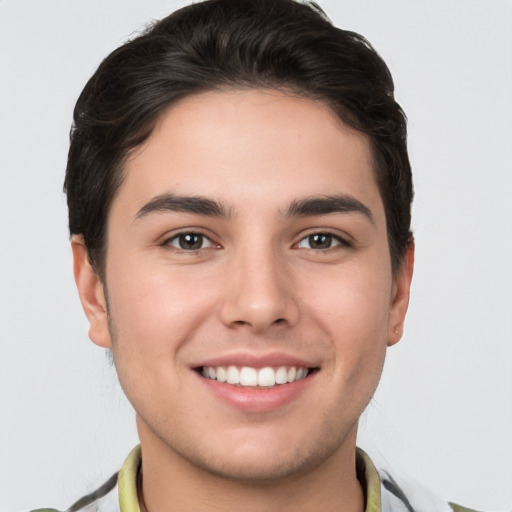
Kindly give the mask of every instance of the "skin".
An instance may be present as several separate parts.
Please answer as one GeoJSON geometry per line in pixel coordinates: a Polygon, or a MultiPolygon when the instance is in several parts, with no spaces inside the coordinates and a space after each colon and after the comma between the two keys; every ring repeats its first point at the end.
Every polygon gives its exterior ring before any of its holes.
{"type": "Polygon", "coordinates": [[[121,385],[135,409],[143,456],[143,495],[148,510],[222,510],[258,511],[317,510],[363,510],[364,500],[355,472],[355,447],[358,418],[370,400],[379,381],[387,347],[400,340],[408,301],[413,261],[413,246],[409,248],[401,268],[392,275],[383,204],[373,174],[371,149],[367,137],[344,124],[322,103],[274,91],[248,90],[205,93],[188,97],[165,111],[149,140],[127,160],[124,179],[109,212],[105,284],[90,267],[81,236],[72,237],[75,275],[81,300],[90,324],[90,338],[98,345],[112,349],[121,385]],[[267,412],[242,411],[215,396],[192,366],[209,358],[234,354],[265,355],[278,352],[305,360],[317,369],[296,398],[267,412]],[[214,216],[191,212],[162,211],[139,214],[143,207],[162,194],[204,197],[223,204],[226,216],[214,216]],[[354,198],[368,209],[369,214],[359,211],[298,215],[285,215],[293,201],[335,195],[354,198]],[[204,234],[203,246],[196,250],[182,249],[178,233],[204,234]],[[312,234],[329,234],[326,245],[315,246],[312,234]]]}

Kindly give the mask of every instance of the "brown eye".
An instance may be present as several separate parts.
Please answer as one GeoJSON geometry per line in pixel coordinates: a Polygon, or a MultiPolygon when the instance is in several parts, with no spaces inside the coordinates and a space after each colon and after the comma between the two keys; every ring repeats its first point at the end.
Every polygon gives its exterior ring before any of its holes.
{"type": "Polygon", "coordinates": [[[213,243],[206,236],[199,233],[188,232],[179,234],[169,240],[167,244],[178,249],[185,251],[195,251],[209,247],[213,247],[213,243]]]}
{"type": "Polygon", "coordinates": [[[315,233],[305,237],[299,242],[298,247],[303,248],[317,250],[326,250],[342,244],[343,242],[340,238],[329,233],[315,233]]]}
{"type": "Polygon", "coordinates": [[[330,248],[332,244],[332,236],[327,234],[316,234],[308,237],[308,241],[310,246],[315,249],[323,249],[330,248]]]}

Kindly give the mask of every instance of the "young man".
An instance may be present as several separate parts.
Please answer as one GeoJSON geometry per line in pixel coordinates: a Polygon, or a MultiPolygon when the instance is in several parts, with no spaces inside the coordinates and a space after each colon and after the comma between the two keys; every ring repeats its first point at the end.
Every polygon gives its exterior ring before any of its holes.
{"type": "Polygon", "coordinates": [[[393,83],[386,65],[361,36],[334,28],[316,7],[289,0],[210,0],[178,11],[109,55],[88,83],[76,105],[65,185],[67,191],[76,283],[94,344],[111,349],[121,385],[136,412],[140,446],[132,451],[120,472],[96,492],[79,500],[70,510],[172,511],[301,511],[456,510],[460,508],[402,489],[388,474],[378,473],[368,456],[356,448],[357,422],[378,385],[387,347],[399,341],[408,304],[414,249],[410,226],[412,187],[404,115],[393,97],[393,83]]]}

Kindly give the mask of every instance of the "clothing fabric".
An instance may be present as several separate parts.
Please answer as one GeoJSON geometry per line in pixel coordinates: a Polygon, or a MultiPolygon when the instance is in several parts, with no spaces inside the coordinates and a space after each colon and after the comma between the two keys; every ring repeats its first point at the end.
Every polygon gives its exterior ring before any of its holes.
{"type": "MultiPolygon", "coordinates": [[[[365,512],[477,512],[470,509],[439,499],[426,490],[416,486],[412,487],[402,482],[398,483],[387,471],[379,471],[365,452],[358,448],[357,453],[357,474],[362,484],[366,499],[366,507],[365,512]]],[[[141,451],[139,445],[130,452],[119,473],[114,474],[108,481],[95,491],[83,497],[64,512],[141,512],[137,496],[137,480],[141,462],[141,451]]],[[[45,508],[32,511],[33,512],[58,512],[57,510],[45,508]]]]}

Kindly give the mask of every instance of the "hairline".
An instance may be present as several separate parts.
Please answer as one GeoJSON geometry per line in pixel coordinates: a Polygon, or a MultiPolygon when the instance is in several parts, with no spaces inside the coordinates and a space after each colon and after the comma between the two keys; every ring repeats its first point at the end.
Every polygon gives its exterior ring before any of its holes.
{"type": "Polygon", "coordinates": [[[379,170],[382,164],[378,160],[376,141],[373,136],[359,127],[354,115],[344,106],[342,101],[337,103],[333,101],[293,84],[286,84],[282,86],[260,83],[227,83],[201,88],[187,92],[176,98],[172,98],[160,108],[154,116],[148,119],[144,126],[131,136],[135,140],[142,137],[142,141],[132,147],[128,148],[115,164],[112,170],[112,181],[111,194],[104,224],[100,249],[91,255],[88,250],[89,261],[99,276],[104,285],[106,281],[106,266],[109,217],[112,205],[120,188],[123,184],[127,174],[126,167],[127,162],[143,149],[166,114],[179,104],[190,98],[210,93],[233,93],[247,91],[259,91],[278,92],[292,98],[299,98],[320,103],[327,108],[337,121],[365,136],[368,142],[370,151],[370,163],[379,195],[384,207],[388,248],[390,256],[392,275],[396,275],[401,268],[409,242],[399,254],[394,255],[392,248],[392,238],[390,234],[388,212],[379,178],[379,170]]]}

